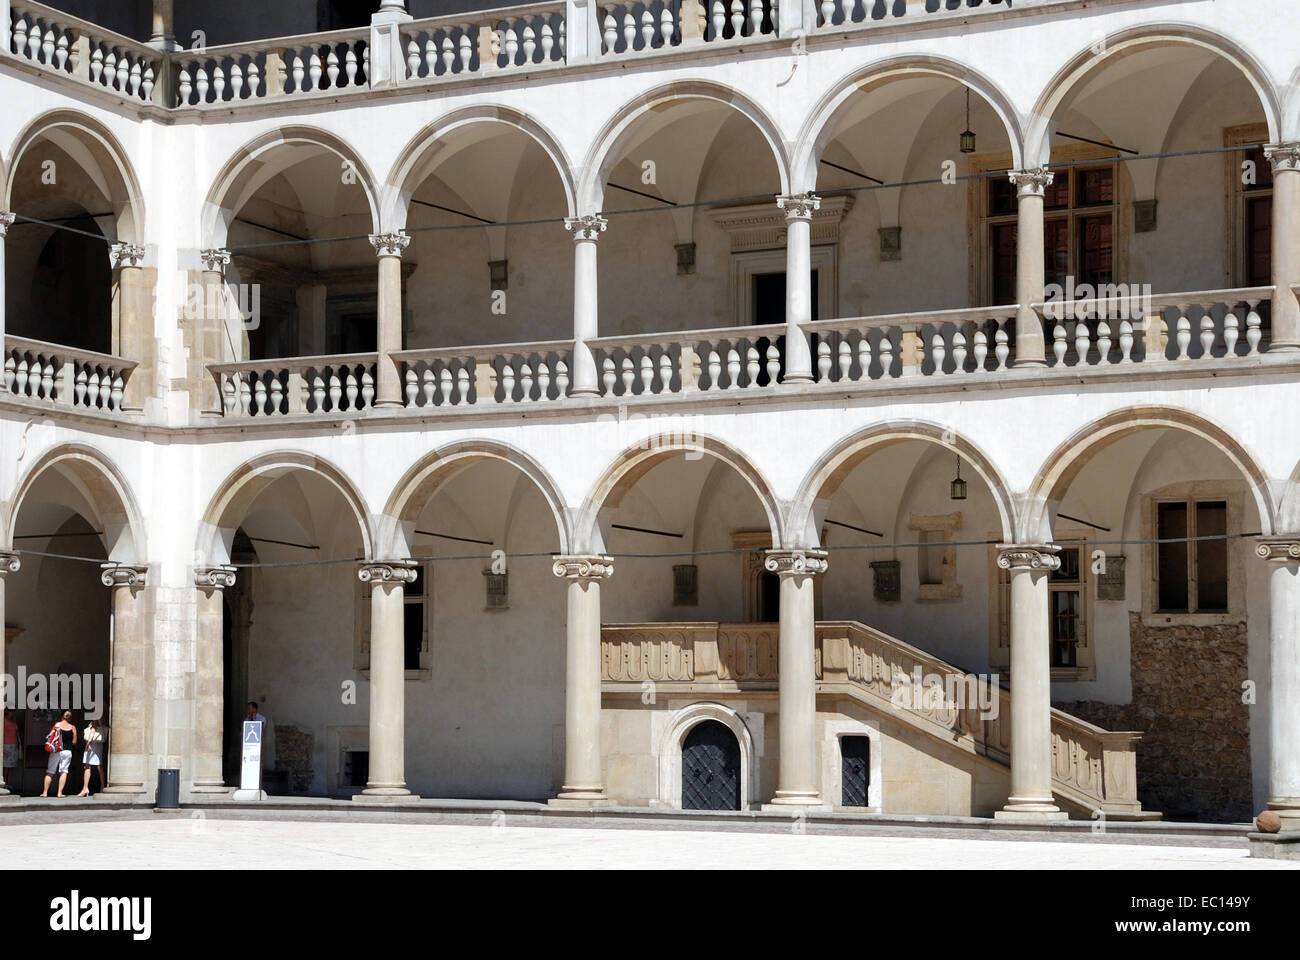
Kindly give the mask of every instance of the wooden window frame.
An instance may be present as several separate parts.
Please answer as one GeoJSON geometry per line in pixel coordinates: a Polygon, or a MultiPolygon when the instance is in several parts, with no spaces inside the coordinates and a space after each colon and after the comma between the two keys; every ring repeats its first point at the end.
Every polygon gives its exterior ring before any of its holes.
{"type": "MultiPolygon", "coordinates": [[[[1000,171],[1005,174],[1012,169],[1012,155],[1008,152],[972,155],[967,162],[967,173],[978,179],[967,180],[968,210],[967,236],[969,255],[968,295],[971,305],[996,306],[992,302],[993,283],[991,273],[992,255],[990,234],[994,226],[1017,222],[1018,212],[994,215],[988,211],[988,177],[978,176],[1000,171]]],[[[1131,232],[1131,182],[1124,165],[1117,158],[1117,149],[1085,144],[1075,144],[1054,148],[1051,153],[1051,163],[1077,163],[1100,167],[1109,162],[1114,169],[1112,202],[1109,207],[1112,217],[1112,283],[1124,282],[1129,270],[1129,236],[1131,232]]],[[[1071,173],[1070,202],[1065,212],[1045,212],[1045,220],[1068,217],[1071,224],[1068,238],[1072,272],[1078,278],[1077,222],[1079,218],[1105,211],[1107,206],[1076,207],[1074,174],[1087,166],[1057,169],[1071,173]]]]}
{"type": "MultiPolygon", "coordinates": [[[[1273,187],[1247,191],[1241,180],[1243,150],[1225,153],[1226,246],[1224,284],[1225,288],[1238,288],[1246,286],[1247,268],[1247,253],[1246,246],[1248,201],[1273,196],[1273,187]]],[[[1265,123],[1250,123],[1224,127],[1224,146],[1229,147],[1268,143],[1270,137],[1265,123]]]]}
{"type": "MultiPolygon", "coordinates": [[[[1197,502],[1224,501],[1227,505],[1226,529],[1230,535],[1243,530],[1242,522],[1244,507],[1243,495],[1238,485],[1225,481],[1193,481],[1170,485],[1144,494],[1142,502],[1142,540],[1142,566],[1143,572],[1142,619],[1145,624],[1156,626],[1185,625],[1221,625],[1241,622],[1246,615],[1245,598],[1245,575],[1240,542],[1232,539],[1227,540],[1227,590],[1228,606],[1226,611],[1194,612],[1167,611],[1159,609],[1158,557],[1156,544],[1149,542],[1156,539],[1158,527],[1157,516],[1159,503],[1185,502],[1192,506],[1197,502]]],[[[1189,579],[1189,604],[1195,600],[1195,582],[1189,579]]],[[[1194,509],[1189,512],[1189,530],[1194,530],[1194,509]]],[[[1194,562],[1189,555],[1189,564],[1194,562]]]]}

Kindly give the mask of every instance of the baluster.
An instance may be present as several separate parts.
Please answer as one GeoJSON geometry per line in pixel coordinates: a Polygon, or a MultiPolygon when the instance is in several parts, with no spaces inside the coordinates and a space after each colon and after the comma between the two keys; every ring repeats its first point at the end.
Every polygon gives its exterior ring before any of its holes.
{"type": "Polygon", "coordinates": [[[505,66],[511,66],[516,64],[519,50],[519,43],[517,34],[512,23],[506,27],[504,34],[504,49],[506,62],[505,66]]]}
{"type": "Polygon", "coordinates": [[[196,86],[198,97],[198,103],[202,104],[208,102],[209,82],[207,71],[201,64],[197,69],[196,74],[196,86]]]}
{"type": "Polygon", "coordinates": [[[152,65],[148,65],[144,73],[142,83],[142,99],[148,101],[152,101],[152,94],[155,83],[155,73],[152,65]]]}
{"type": "Polygon", "coordinates": [[[562,399],[567,396],[569,383],[568,366],[562,359],[557,361],[556,366],[556,380],[557,398],[562,399]]]}
{"type": "Polygon", "coordinates": [[[417,373],[412,366],[407,366],[405,374],[405,384],[406,406],[411,407],[417,406],[417,400],[419,393],[419,386],[417,373]]]}
{"type": "Polygon", "coordinates": [[[471,71],[473,52],[473,44],[469,32],[469,25],[460,26],[459,47],[459,52],[462,71],[471,71]]]}
{"type": "Polygon", "coordinates": [[[531,401],[531,397],[533,384],[533,375],[531,366],[527,362],[523,362],[520,368],[521,402],[527,403],[531,401]]]}
{"type": "Polygon", "coordinates": [[[614,7],[609,7],[603,21],[603,28],[602,35],[607,53],[614,53],[617,40],[617,28],[614,16],[614,7]]]}
{"type": "Polygon", "coordinates": [[[345,66],[346,86],[351,87],[356,86],[356,80],[358,72],[358,60],[355,51],[350,46],[346,49],[345,56],[345,66]]]}
{"type": "Polygon", "coordinates": [[[122,53],[117,62],[116,77],[116,89],[125,91],[128,77],[127,54],[122,53]]]}
{"type": "Polygon", "coordinates": [[[337,87],[337,80],[340,73],[340,62],[336,52],[330,49],[326,59],[326,75],[330,89],[337,87]]]}
{"type": "Polygon", "coordinates": [[[842,336],[838,346],[838,373],[837,380],[842,381],[849,381],[852,362],[852,351],[848,340],[842,336]]]}
{"type": "Polygon", "coordinates": [[[760,370],[760,364],[759,353],[756,347],[751,344],[746,351],[746,364],[747,384],[751,386],[757,386],[757,382],[760,370]]]}
{"type": "Polygon", "coordinates": [[[53,66],[53,54],[55,47],[55,32],[52,26],[47,27],[40,47],[41,53],[41,62],[48,66],[53,66]]]}
{"type": "Polygon", "coordinates": [[[954,373],[961,373],[965,371],[965,365],[967,354],[966,338],[964,333],[960,327],[954,330],[953,339],[953,349],[954,373]]]}
{"type": "Polygon", "coordinates": [[[539,359],[537,366],[537,377],[538,393],[537,400],[540,402],[545,401],[550,399],[550,385],[551,381],[550,368],[548,361],[544,357],[539,359]]]}
{"type": "Polygon", "coordinates": [[[670,393],[672,390],[672,383],[673,369],[671,356],[667,347],[665,347],[659,357],[659,389],[661,393],[670,393]]]}
{"type": "Polygon", "coordinates": [[[1178,310],[1180,314],[1176,329],[1176,340],[1178,348],[1178,354],[1175,359],[1180,360],[1189,359],[1188,350],[1191,338],[1190,323],[1181,305],[1178,310]]]}
{"type": "Polygon", "coordinates": [[[724,0],[713,0],[711,16],[711,22],[713,33],[712,40],[719,40],[723,39],[723,33],[726,19],[724,0]]]}
{"type": "Polygon", "coordinates": [[[337,370],[330,369],[328,376],[328,389],[329,411],[339,411],[340,405],[343,394],[342,384],[339,376],[337,370]]]}
{"type": "Polygon", "coordinates": [[[274,416],[281,413],[284,390],[278,372],[271,373],[271,388],[270,393],[271,407],[270,411],[274,416]]]}
{"type": "Polygon", "coordinates": [[[872,353],[870,341],[866,331],[861,331],[859,335],[857,354],[859,373],[858,380],[863,381],[870,381],[871,354],[872,353]]]}
{"type": "Polygon", "coordinates": [[[114,87],[116,76],[116,65],[117,61],[116,52],[111,48],[106,50],[104,61],[104,71],[102,81],[102,85],[109,88],[114,87]]]}
{"type": "Polygon", "coordinates": [[[764,13],[762,4],[762,0],[749,0],[750,29],[749,34],[753,36],[761,34],[761,29],[764,13]]]}
{"type": "Polygon", "coordinates": [[[1063,323],[1058,323],[1054,326],[1053,333],[1053,350],[1056,360],[1056,366],[1063,366],[1067,350],[1067,338],[1066,329],[1063,323]]]}
{"type": "Polygon", "coordinates": [[[12,48],[17,55],[22,56],[26,45],[26,36],[27,26],[25,21],[20,14],[14,24],[12,34],[12,48]]]}
{"type": "Polygon", "coordinates": [[[222,394],[223,410],[226,416],[233,416],[237,415],[236,406],[236,389],[234,381],[234,376],[230,374],[222,374],[222,394]]]}
{"type": "Polygon", "coordinates": [[[294,92],[299,93],[303,92],[305,71],[302,57],[295,51],[292,55],[292,68],[291,73],[293,80],[294,92]]]}
{"type": "Polygon", "coordinates": [[[312,52],[309,62],[309,70],[308,70],[310,89],[314,91],[321,88],[321,80],[323,69],[322,59],[318,52],[312,52]]]}
{"type": "Polygon", "coordinates": [[[887,332],[883,332],[879,342],[879,349],[882,378],[888,378],[892,376],[893,360],[893,347],[891,339],[887,332]]]}
{"type": "Polygon", "coordinates": [[[420,376],[423,400],[423,406],[428,407],[434,405],[437,389],[437,384],[435,374],[431,366],[427,364],[422,364],[421,369],[420,376]]]}
{"type": "Polygon", "coordinates": [[[419,51],[419,47],[415,39],[408,41],[407,52],[407,59],[408,77],[415,78],[419,76],[419,66],[420,60],[419,51]]]}
{"type": "MultiPolygon", "coordinates": [[[[97,45],[91,56],[90,67],[90,75],[92,83],[100,83],[104,65],[104,54],[102,49],[97,45]]],[[[181,79],[183,91],[189,89],[189,84],[188,63],[182,67],[181,79]]]]}
{"type": "Polygon", "coordinates": [[[609,396],[613,393],[616,381],[615,366],[613,359],[607,356],[603,359],[602,366],[602,380],[604,388],[603,395],[609,396]]]}
{"type": "Polygon", "coordinates": [[[1076,358],[1076,366],[1087,366],[1088,356],[1091,344],[1091,335],[1086,320],[1076,320],[1075,325],[1074,347],[1076,358]]]}
{"type": "Polygon", "coordinates": [[[655,23],[654,16],[647,7],[643,12],[641,16],[641,49],[652,49],[655,35],[655,23]]]}
{"type": "Polygon", "coordinates": [[[441,396],[441,403],[445,405],[453,403],[453,375],[450,367],[445,361],[439,375],[439,380],[441,396]]]}
{"type": "Polygon", "coordinates": [[[79,367],[75,378],[74,395],[74,405],[79,406],[84,406],[88,380],[87,373],[84,367],[79,367]]]}
{"type": "Polygon", "coordinates": [[[665,2],[661,12],[660,23],[661,46],[666,47],[671,45],[672,38],[675,31],[675,20],[669,3],[665,2]]]}
{"type": "Polygon", "coordinates": [[[541,28],[541,63],[550,62],[553,58],[553,50],[555,41],[553,29],[548,22],[543,22],[541,28]]]}
{"type": "Polygon", "coordinates": [[[242,68],[237,60],[231,63],[230,73],[232,96],[232,101],[237,101],[243,99],[243,92],[244,82],[242,68]]]}
{"type": "Polygon", "coordinates": [[[361,384],[361,403],[366,408],[372,408],[375,394],[375,383],[374,374],[369,366],[362,367],[361,384]]]}
{"type": "Polygon", "coordinates": [[[654,365],[648,349],[643,353],[640,364],[642,389],[641,392],[643,395],[653,393],[654,365]]]}
{"type": "Polygon", "coordinates": [[[523,55],[523,63],[528,64],[534,62],[534,55],[537,47],[535,31],[531,25],[526,25],[523,31],[523,41],[522,45],[523,55]]]}
{"type": "Polygon", "coordinates": [[[632,52],[635,48],[636,26],[636,20],[630,6],[624,10],[622,31],[624,43],[624,52],[632,52]]]}
{"type": "Polygon", "coordinates": [[[566,54],[566,24],[564,20],[561,20],[559,24],[559,48],[560,54],[559,59],[563,59],[566,54]]]}
{"type": "Polygon", "coordinates": [[[944,372],[944,367],[946,356],[946,346],[944,338],[940,332],[936,332],[932,337],[931,344],[931,350],[933,365],[933,375],[942,375],[944,372]]]}
{"type": "Polygon", "coordinates": [[[1261,319],[1257,311],[1258,301],[1249,301],[1249,310],[1247,316],[1247,323],[1246,338],[1248,346],[1247,356],[1259,355],[1259,345],[1262,339],[1262,330],[1261,319]]]}
{"type": "Polygon", "coordinates": [[[28,369],[28,359],[24,354],[21,358],[17,366],[15,378],[17,386],[16,393],[21,396],[27,395],[28,369]]]}
{"type": "Polygon", "coordinates": [[[347,409],[355,411],[357,408],[357,398],[359,394],[359,384],[354,369],[349,366],[343,368],[344,390],[344,395],[347,401],[347,409]]]}
{"type": "Polygon", "coordinates": [[[321,371],[315,371],[312,380],[312,388],[313,412],[318,413],[324,412],[326,392],[326,385],[325,378],[321,371]]]}
{"type": "Polygon", "coordinates": [[[443,70],[444,75],[453,73],[456,54],[450,31],[444,33],[441,42],[443,70]]]}
{"type": "MultiPolygon", "coordinates": [[[[425,76],[430,78],[435,76],[437,63],[437,46],[432,34],[426,39],[424,50],[425,76]]],[[[415,41],[413,40],[410,46],[415,47],[415,41]]],[[[414,76],[416,75],[413,70],[410,75],[414,76]]]]}
{"type": "Polygon", "coordinates": [[[34,20],[29,31],[28,36],[27,59],[39,62],[39,52],[41,44],[42,34],[38,23],[34,20]]]}
{"type": "Polygon", "coordinates": [[[52,360],[47,360],[42,370],[41,381],[40,385],[41,391],[40,395],[41,399],[51,399],[53,395],[54,373],[54,366],[52,360]]]}
{"type": "Polygon", "coordinates": [[[1134,341],[1134,335],[1132,322],[1128,320],[1122,320],[1120,326],[1120,333],[1119,342],[1121,354],[1120,364],[1127,364],[1132,362],[1131,353],[1134,341]]]}
{"type": "Polygon", "coordinates": [[[818,356],[817,362],[818,376],[818,381],[824,381],[828,380],[832,365],[830,345],[824,338],[819,342],[817,350],[818,356]]]}
{"type": "Polygon", "coordinates": [[[125,385],[123,378],[111,370],[109,374],[112,376],[112,381],[110,399],[112,409],[120,409],[125,385]]]}
{"type": "Polygon", "coordinates": [[[58,39],[55,54],[55,66],[57,70],[64,71],[69,57],[69,40],[67,32],[62,32],[58,39]]]}
{"type": "Polygon", "coordinates": [[[255,374],[254,392],[256,403],[256,410],[259,415],[266,413],[267,393],[267,389],[262,374],[255,374]]]}
{"type": "Polygon", "coordinates": [[[995,335],[995,356],[997,361],[997,365],[995,369],[1006,369],[1010,350],[1008,335],[1004,325],[1004,321],[1000,320],[997,323],[997,329],[995,335]]]}
{"type": "Polygon", "coordinates": [[[774,343],[769,343],[766,351],[767,357],[766,367],[769,381],[769,383],[773,385],[777,384],[780,370],[780,355],[779,350],[774,343]]]}
{"type": "Polygon", "coordinates": [[[502,402],[508,404],[514,402],[515,372],[511,360],[507,358],[503,360],[502,379],[503,389],[502,402]]]}
{"type": "Polygon", "coordinates": [[[1230,308],[1224,317],[1224,329],[1225,357],[1236,357],[1236,346],[1239,336],[1239,321],[1234,311],[1230,308]]]}
{"type": "Polygon", "coordinates": [[[731,5],[731,15],[730,20],[733,38],[738,38],[742,36],[742,30],[744,22],[744,4],[743,0],[732,0],[731,5]]]}
{"type": "Polygon", "coordinates": [[[461,361],[460,365],[457,369],[456,375],[458,402],[467,404],[471,402],[470,389],[470,376],[469,369],[465,361],[461,361]]]}
{"type": "Polygon", "coordinates": [[[1207,306],[1200,322],[1200,335],[1201,357],[1207,359],[1212,358],[1215,337],[1214,320],[1207,306]]]}
{"type": "Polygon", "coordinates": [[[260,79],[260,70],[255,61],[250,60],[247,71],[249,94],[249,99],[256,99],[259,95],[260,79]]]}
{"type": "Polygon", "coordinates": [[[223,101],[226,84],[225,73],[223,65],[219,63],[214,65],[213,74],[214,101],[219,103],[223,101]]]}
{"type": "Polygon", "coordinates": [[[1098,361],[1099,365],[1104,365],[1108,363],[1112,343],[1111,338],[1111,328],[1108,322],[1104,320],[1100,320],[1098,324],[1098,351],[1099,357],[1098,361]]]}
{"type": "Polygon", "coordinates": [[[973,352],[975,361],[974,372],[984,372],[988,350],[988,344],[987,335],[982,324],[975,330],[973,352]]]}
{"type": "MultiPolygon", "coordinates": [[[[87,406],[94,408],[101,406],[101,381],[98,369],[92,369],[87,380],[87,389],[88,401],[87,406]]],[[[109,403],[109,383],[105,381],[103,403],[109,403]]]]}
{"type": "Polygon", "coordinates": [[[244,375],[240,375],[239,387],[241,415],[246,416],[252,416],[253,412],[253,406],[252,390],[250,379],[254,375],[250,373],[244,375]]]}

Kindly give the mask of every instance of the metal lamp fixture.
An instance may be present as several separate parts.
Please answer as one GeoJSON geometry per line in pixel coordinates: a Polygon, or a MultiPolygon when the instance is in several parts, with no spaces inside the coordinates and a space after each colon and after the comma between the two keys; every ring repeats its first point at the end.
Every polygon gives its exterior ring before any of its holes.
{"type": "Polygon", "coordinates": [[[966,128],[960,135],[960,152],[964,154],[970,154],[975,152],[976,148],[976,134],[971,130],[970,119],[970,90],[968,86],[966,90],[966,128]]]}
{"type": "Polygon", "coordinates": [[[968,486],[967,481],[963,480],[960,475],[960,455],[957,462],[957,477],[950,482],[950,499],[955,500],[963,500],[967,499],[968,486]]]}

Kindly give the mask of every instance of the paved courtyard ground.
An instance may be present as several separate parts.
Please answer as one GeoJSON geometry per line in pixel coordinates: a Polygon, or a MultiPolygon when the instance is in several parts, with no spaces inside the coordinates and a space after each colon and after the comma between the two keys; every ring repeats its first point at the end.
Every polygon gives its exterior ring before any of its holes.
{"type": "Polygon", "coordinates": [[[182,819],[88,820],[55,828],[64,839],[74,832],[85,841],[61,845],[66,855],[50,859],[50,824],[0,825],[0,869],[102,868],[305,869],[456,868],[463,869],[538,868],[730,869],[835,868],[976,869],[1298,869],[1300,864],[1249,858],[1246,848],[1142,843],[959,838],[916,836],[834,836],[772,832],[511,826],[508,817],[493,825],[182,819]]]}

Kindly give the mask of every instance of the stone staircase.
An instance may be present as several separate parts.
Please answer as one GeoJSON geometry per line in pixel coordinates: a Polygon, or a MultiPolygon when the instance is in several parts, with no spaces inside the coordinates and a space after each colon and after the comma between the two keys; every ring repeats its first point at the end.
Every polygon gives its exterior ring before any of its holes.
{"type": "MultiPolygon", "coordinates": [[[[815,667],[819,695],[845,697],[951,746],[1009,768],[1012,692],[854,620],[817,623],[815,667]]],[[[659,693],[716,696],[778,689],[778,625],[752,623],[682,622],[609,625],[602,627],[602,677],[606,691],[654,682],[659,693]]],[[[1051,712],[1053,755],[1053,790],[1059,802],[1075,816],[1125,820],[1159,819],[1159,814],[1143,811],[1137,798],[1136,751],[1141,732],[1105,730],[1054,708],[1051,712]]]]}

